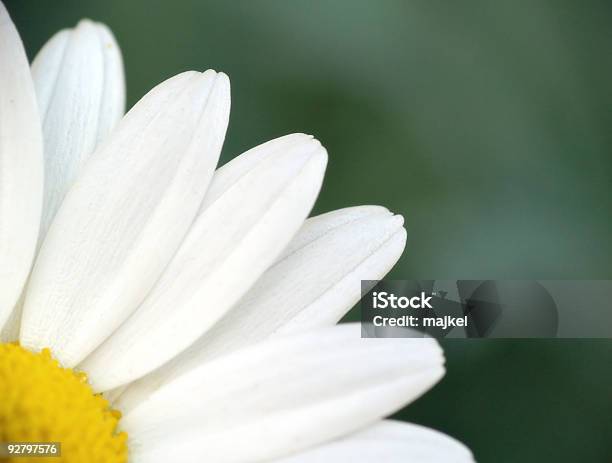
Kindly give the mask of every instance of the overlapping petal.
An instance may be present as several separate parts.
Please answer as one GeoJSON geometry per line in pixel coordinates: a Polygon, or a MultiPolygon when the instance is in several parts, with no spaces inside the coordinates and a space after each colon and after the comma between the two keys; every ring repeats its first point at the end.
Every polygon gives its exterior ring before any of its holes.
{"type": "Polygon", "coordinates": [[[307,216],[318,194],[327,162],[327,153],[318,141],[307,135],[295,134],[266,143],[245,153],[219,170],[205,198],[202,210],[185,240],[159,281],[143,303],[127,322],[123,325],[81,365],[97,390],[105,390],[123,385],[152,371],[184,350],[220,319],[242,296],[274,261],[297,231],[307,216]]]}
{"type": "Polygon", "coordinates": [[[83,19],[76,28],[59,31],[44,45],[33,61],[31,68],[42,120],[44,142],[45,180],[43,215],[41,225],[41,241],[49,227],[66,193],[98,143],[105,139],[123,115],[125,104],[125,87],[122,58],[119,48],[110,30],[104,25],[83,19]]]}
{"type": "Polygon", "coordinates": [[[429,389],[444,373],[442,351],[434,339],[361,339],[359,325],[346,324],[311,331],[299,335],[274,338],[204,364],[169,383],[132,409],[126,411],[122,422],[130,437],[130,447],[134,460],[140,463],[155,463],[161,461],[201,462],[205,459],[217,462],[256,462],[285,456],[337,438],[358,430],[397,410],[429,389]]]}
{"type": "MultiPolygon", "coordinates": [[[[125,97],[125,86],[121,53],[110,30],[104,25],[84,20],[74,29],[62,30],[53,36],[43,47],[34,59],[31,68],[42,124],[44,147],[44,188],[42,216],[38,241],[39,247],[66,193],[98,143],[105,139],[124,113],[125,97]]],[[[23,301],[22,297],[8,320],[0,337],[12,342],[18,338],[23,301]]]]}
{"type": "Polygon", "coordinates": [[[127,114],[109,139],[96,150],[62,204],[40,250],[26,294],[20,337],[23,346],[34,349],[49,347],[65,366],[74,366],[93,350],[131,314],[153,286],[180,245],[196,214],[216,165],[227,127],[230,106],[229,81],[225,75],[209,71],[203,73],[187,72],[174,77],[156,87],[127,114]]]}
{"type": "Polygon", "coordinates": [[[360,281],[364,279],[380,279],[392,268],[404,249],[406,236],[402,217],[394,215],[384,208],[375,206],[362,206],[339,210],[308,219],[278,261],[264,273],[254,286],[231,311],[187,350],[159,369],[130,385],[121,398],[121,404],[131,407],[165,383],[216,357],[279,334],[292,334],[309,329],[335,324],[360,298],[360,281]]]}

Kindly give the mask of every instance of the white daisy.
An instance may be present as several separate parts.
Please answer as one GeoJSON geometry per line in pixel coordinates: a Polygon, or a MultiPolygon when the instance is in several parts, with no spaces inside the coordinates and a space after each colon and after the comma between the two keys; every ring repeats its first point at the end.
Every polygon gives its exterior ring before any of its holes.
{"type": "Polygon", "coordinates": [[[321,186],[327,159],[326,150],[311,136],[292,134],[260,145],[215,171],[231,108],[228,76],[213,71],[183,73],[163,82],[141,99],[123,118],[124,82],[120,52],[108,28],[88,21],[54,36],[43,48],[29,68],[22,43],[4,7],[0,3],[0,330],[0,441],[60,441],[63,457],[54,461],[118,463],[283,461],[288,462],[471,462],[471,452],[451,438],[418,426],[380,420],[427,391],[444,373],[442,350],[433,339],[361,340],[358,325],[334,325],[359,299],[361,279],[380,279],[397,261],[406,243],[403,219],[378,206],[353,207],[306,219],[321,186]]]}

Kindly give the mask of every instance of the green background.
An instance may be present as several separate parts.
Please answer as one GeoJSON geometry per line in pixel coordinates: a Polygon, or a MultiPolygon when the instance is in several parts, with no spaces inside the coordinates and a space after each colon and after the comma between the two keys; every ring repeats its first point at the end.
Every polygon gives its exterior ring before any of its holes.
{"type": "MultiPolygon", "coordinates": [[[[23,36],[30,58],[51,34],[88,16],[111,26],[125,54],[129,107],[156,83],[183,70],[212,68],[226,72],[232,80],[232,117],[223,156],[224,161],[259,143],[290,132],[301,131],[316,135],[328,149],[330,158],[325,184],[315,213],[357,204],[381,204],[406,217],[408,248],[391,275],[396,278],[612,279],[612,3],[608,1],[337,1],[239,1],[233,2],[125,0],[7,1],[7,6],[23,36]]],[[[481,462],[608,462],[612,460],[612,343],[607,341],[445,341],[448,376],[431,392],[397,416],[440,429],[466,442],[481,462]]]]}

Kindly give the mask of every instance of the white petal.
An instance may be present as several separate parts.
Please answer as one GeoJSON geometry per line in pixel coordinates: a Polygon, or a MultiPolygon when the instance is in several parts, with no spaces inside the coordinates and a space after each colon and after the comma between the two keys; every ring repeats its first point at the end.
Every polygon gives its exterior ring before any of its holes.
{"type": "Polygon", "coordinates": [[[130,385],[121,398],[122,406],[131,407],[165,383],[193,368],[218,356],[278,334],[298,332],[313,328],[335,324],[360,299],[360,280],[382,279],[399,258],[405,246],[406,234],[401,216],[395,216],[383,207],[363,206],[339,210],[308,219],[278,261],[268,269],[241,301],[209,331],[184,352],[154,372],[130,385]]]}
{"type": "Polygon", "coordinates": [[[385,420],[366,429],[339,440],[314,448],[287,458],[276,460],[276,463],[326,463],[330,462],[339,463],[470,463],[474,461],[471,452],[463,444],[444,434],[418,425],[389,420],[385,420]]]}
{"type": "Polygon", "coordinates": [[[66,193],[97,144],[105,138],[123,115],[125,103],[125,89],[122,60],[119,48],[111,32],[103,25],[84,20],[75,29],[62,31],[53,36],[40,51],[32,63],[32,73],[43,123],[45,170],[45,189],[41,235],[42,240],[66,193]]]}
{"type": "Polygon", "coordinates": [[[207,363],[166,385],[134,409],[127,411],[122,422],[130,437],[130,447],[134,460],[143,463],[162,461],[200,462],[205,461],[246,463],[281,457],[326,442],[362,428],[397,410],[429,389],[443,374],[443,356],[437,342],[431,339],[361,339],[358,323],[318,329],[292,337],[277,337],[207,363]]]}
{"type": "Polygon", "coordinates": [[[157,280],[182,241],[197,212],[219,156],[229,116],[229,81],[225,75],[209,71],[205,73],[187,72],[174,77],[155,88],[128,113],[108,140],[98,148],[67,195],[46,237],[33,270],[26,297],[21,330],[21,343],[29,348],[49,347],[64,365],[73,366],[91,352],[133,312],[157,280]]]}
{"type": "Polygon", "coordinates": [[[19,297],[24,283],[30,270],[38,236],[42,203],[43,177],[42,142],[40,123],[29,66],[21,40],[3,4],[0,1],[0,332],[19,297]]]}
{"type": "Polygon", "coordinates": [[[290,249],[285,258],[279,262],[257,289],[244,302],[243,307],[259,306],[249,310],[252,322],[256,311],[261,315],[265,303],[284,308],[270,315],[278,324],[273,334],[291,334],[311,328],[335,324],[359,301],[361,294],[361,280],[379,280],[391,270],[403,252],[406,241],[406,231],[403,227],[403,217],[393,214],[381,207],[366,207],[339,210],[315,218],[304,227],[303,234],[312,236],[312,241],[305,243],[303,247],[290,249]],[[330,222],[337,223],[335,227],[325,228],[324,233],[316,232],[330,222]],[[337,222],[346,215],[347,222],[341,225],[337,222]],[[276,286],[275,282],[282,281],[282,285],[276,286]]]}
{"type": "Polygon", "coordinates": [[[131,318],[81,365],[96,390],[105,390],[117,387],[143,376],[171,359],[190,345],[227,312],[277,258],[306,218],[319,192],[328,156],[318,141],[309,136],[296,134],[266,143],[237,158],[236,165],[229,163],[215,177],[205,198],[203,210],[174,258],[155,287],[131,318]],[[241,176],[233,176],[236,170],[241,170],[241,176]],[[254,164],[248,161],[253,157],[258,160],[254,164]]]}
{"type": "MultiPolygon", "coordinates": [[[[43,127],[45,176],[42,218],[38,240],[39,246],[68,189],[97,144],[105,138],[123,115],[125,100],[125,88],[121,54],[112,34],[104,25],[82,20],[76,29],[60,31],[49,40],[34,59],[31,69],[43,127]]],[[[21,298],[0,334],[0,340],[13,341],[18,340],[23,298],[21,298]]]]}

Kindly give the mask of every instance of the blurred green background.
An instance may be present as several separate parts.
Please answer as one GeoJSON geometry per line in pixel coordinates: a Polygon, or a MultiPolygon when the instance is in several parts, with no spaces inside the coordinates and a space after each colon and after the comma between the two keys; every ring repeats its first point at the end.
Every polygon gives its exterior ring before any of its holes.
{"type": "MultiPolygon", "coordinates": [[[[297,130],[315,134],[328,148],[330,159],[326,181],[315,212],[368,203],[382,204],[405,216],[409,239],[405,254],[391,275],[396,278],[433,279],[479,278],[612,279],[612,4],[609,0],[423,1],[247,1],[59,0],[55,1],[9,0],[7,6],[22,35],[31,58],[52,33],[85,17],[103,21],[113,29],[124,53],[130,107],[152,86],[181,70],[212,68],[225,71],[232,80],[233,110],[223,161],[263,141],[297,130]]],[[[397,416],[440,429],[466,442],[481,462],[612,462],[612,342],[604,341],[445,341],[449,374],[435,389],[397,416]]]]}

